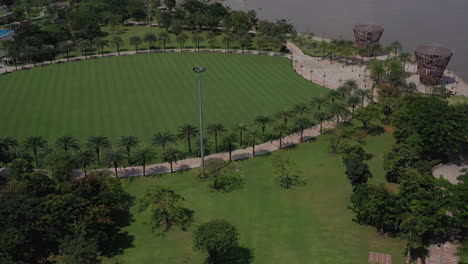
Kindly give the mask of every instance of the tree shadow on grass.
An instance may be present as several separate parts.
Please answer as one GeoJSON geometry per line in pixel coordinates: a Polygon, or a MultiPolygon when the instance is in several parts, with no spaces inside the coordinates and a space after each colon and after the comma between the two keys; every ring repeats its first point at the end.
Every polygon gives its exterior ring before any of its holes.
{"type": "Polygon", "coordinates": [[[216,261],[214,261],[208,257],[205,261],[204,263],[207,264],[249,264],[253,263],[253,262],[255,258],[253,250],[246,247],[238,246],[229,251],[224,257],[223,259],[216,261]]]}

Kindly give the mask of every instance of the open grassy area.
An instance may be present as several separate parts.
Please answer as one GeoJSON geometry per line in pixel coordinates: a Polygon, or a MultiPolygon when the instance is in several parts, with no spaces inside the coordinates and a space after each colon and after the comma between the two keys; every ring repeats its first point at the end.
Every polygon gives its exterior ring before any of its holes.
{"type": "Polygon", "coordinates": [[[320,47],[320,41],[309,39],[302,37],[298,36],[296,40],[292,42],[304,52],[304,54],[314,57],[322,57],[327,54],[327,52],[323,53],[323,51],[320,47]]]}
{"type": "MultiPolygon", "coordinates": [[[[328,141],[325,135],[314,142],[301,144],[294,149],[277,152],[269,156],[259,157],[238,163],[242,168],[241,175],[246,181],[242,189],[229,193],[220,193],[209,191],[209,182],[198,179],[194,171],[154,177],[142,177],[123,181],[124,188],[138,199],[142,196],[148,187],[158,184],[167,186],[185,197],[185,206],[195,211],[195,225],[214,218],[226,219],[237,227],[241,240],[241,246],[251,249],[256,257],[253,263],[261,264],[282,263],[325,263],[358,264],[367,263],[367,251],[374,251],[392,254],[394,263],[403,263],[402,255],[403,243],[397,239],[380,237],[374,229],[358,225],[352,221],[353,214],[347,207],[352,189],[344,173],[344,166],[340,158],[328,155],[328,141]],[[275,155],[288,155],[299,164],[301,178],[307,180],[307,185],[289,190],[280,189],[274,178],[271,162],[275,155]]],[[[134,238],[133,247],[126,249],[123,254],[104,263],[144,263],[202,263],[204,256],[192,250],[192,230],[185,232],[176,229],[161,235],[158,231],[152,232],[149,211],[138,212],[135,206],[132,210],[135,221],[126,229],[134,238]]],[[[370,182],[379,183],[385,182],[382,168],[383,152],[389,150],[393,141],[389,133],[369,138],[364,148],[375,156],[368,162],[374,177],[370,182]]]]}
{"type": "Polygon", "coordinates": [[[28,136],[39,135],[53,141],[57,136],[72,135],[83,141],[91,136],[104,135],[114,140],[123,135],[136,135],[145,143],[149,143],[152,135],[157,131],[169,130],[175,132],[177,127],[187,122],[198,124],[198,86],[197,75],[191,71],[193,66],[202,65],[208,69],[203,76],[205,118],[206,122],[217,121],[224,123],[227,128],[231,128],[240,122],[251,123],[255,115],[263,113],[272,114],[284,107],[307,101],[314,96],[325,94],[328,90],[301,78],[292,68],[289,59],[256,55],[193,53],[179,53],[175,54],[145,54],[98,59],[47,66],[0,76],[0,119],[2,123],[0,137],[11,136],[22,139],[28,136]]]}
{"type": "Polygon", "coordinates": [[[452,96],[448,98],[447,99],[450,105],[451,104],[468,104],[468,97],[467,97],[463,95],[459,95],[455,96],[452,96]]]}

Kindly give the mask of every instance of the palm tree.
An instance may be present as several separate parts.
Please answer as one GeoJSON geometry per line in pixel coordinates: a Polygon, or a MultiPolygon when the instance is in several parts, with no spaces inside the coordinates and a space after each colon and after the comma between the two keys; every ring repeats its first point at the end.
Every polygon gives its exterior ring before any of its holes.
{"type": "Polygon", "coordinates": [[[305,103],[298,103],[300,104],[295,104],[293,107],[293,112],[301,116],[310,112],[310,110],[309,106],[305,103]]]}
{"type": "Polygon", "coordinates": [[[391,46],[394,51],[395,55],[396,57],[399,49],[401,51],[402,49],[402,45],[400,41],[396,40],[394,41],[390,44],[390,48],[391,46]]]}
{"type": "Polygon", "coordinates": [[[106,149],[111,147],[111,144],[108,138],[103,136],[95,136],[88,139],[87,147],[94,149],[95,151],[98,163],[100,164],[100,151],[102,148],[106,149]]]}
{"type": "Polygon", "coordinates": [[[385,69],[383,63],[376,59],[371,59],[373,60],[370,60],[367,66],[372,76],[377,84],[381,82],[380,81],[382,77],[385,73],[385,69]]]}
{"type": "Polygon", "coordinates": [[[339,98],[340,100],[344,100],[347,96],[351,94],[351,92],[348,86],[344,85],[340,85],[342,86],[338,87],[336,91],[339,93],[339,98]]]}
{"type": "Polygon", "coordinates": [[[229,156],[229,161],[232,161],[231,155],[233,150],[234,150],[236,143],[238,139],[237,134],[233,133],[228,133],[223,139],[223,143],[227,150],[228,150],[229,156]]]}
{"type": "Polygon", "coordinates": [[[112,44],[116,49],[118,53],[119,57],[120,55],[120,49],[124,44],[124,42],[122,38],[118,36],[117,36],[112,39],[112,44]]]}
{"type": "Polygon", "coordinates": [[[361,98],[359,96],[355,95],[354,95],[350,97],[349,97],[347,101],[348,106],[351,107],[352,111],[353,114],[354,112],[354,111],[358,104],[361,103],[361,98]]]}
{"type": "Polygon", "coordinates": [[[189,153],[192,153],[192,149],[191,142],[192,137],[197,136],[199,133],[199,131],[194,124],[186,123],[179,128],[178,138],[181,139],[185,139],[188,141],[187,142],[189,153]]]}
{"type": "Polygon", "coordinates": [[[325,57],[325,50],[328,50],[328,43],[324,41],[322,41],[321,43],[320,41],[319,47],[322,51],[322,57],[325,57]]]}
{"type": "Polygon", "coordinates": [[[327,95],[327,96],[331,101],[331,103],[333,103],[340,98],[340,93],[336,90],[331,90],[327,95]]]}
{"type": "Polygon", "coordinates": [[[80,148],[79,144],[77,139],[71,136],[63,136],[56,139],[55,146],[64,150],[64,151],[68,151],[70,149],[75,150],[79,150],[80,148]]]}
{"type": "Polygon", "coordinates": [[[376,55],[382,51],[382,47],[380,43],[374,43],[370,48],[371,52],[375,59],[376,55]]]}
{"type": "Polygon", "coordinates": [[[130,165],[132,164],[131,159],[131,149],[137,147],[139,144],[139,140],[137,137],[133,136],[123,136],[119,139],[118,144],[118,146],[125,149],[126,151],[128,163],[130,165]]]}
{"type": "Polygon", "coordinates": [[[411,53],[406,52],[402,52],[401,54],[400,52],[399,58],[400,60],[403,64],[404,69],[406,70],[406,64],[412,62],[412,58],[410,54],[411,53]]]}
{"type": "Polygon", "coordinates": [[[252,150],[252,156],[255,157],[255,147],[257,143],[257,140],[260,136],[260,131],[258,129],[254,129],[250,131],[248,135],[249,141],[250,146],[251,144],[252,150]]]}
{"type": "Polygon", "coordinates": [[[177,165],[177,161],[183,158],[183,153],[173,146],[171,144],[163,153],[163,159],[170,164],[170,170],[172,174],[173,172],[173,163],[176,163],[177,165]]]}
{"type": "Polygon", "coordinates": [[[176,41],[179,43],[181,50],[182,51],[184,47],[184,44],[188,41],[188,37],[185,33],[181,33],[176,36],[176,41]]]}
{"type": "Polygon", "coordinates": [[[354,80],[347,80],[346,82],[345,80],[344,86],[346,86],[348,88],[350,92],[354,92],[358,90],[359,88],[359,87],[356,81],[354,80]]]}
{"type": "Polygon", "coordinates": [[[198,31],[194,31],[192,35],[192,39],[193,43],[196,45],[198,52],[200,48],[200,42],[204,40],[203,35],[198,31]]]}
{"type": "Polygon", "coordinates": [[[372,97],[371,91],[367,89],[358,89],[355,94],[361,98],[361,107],[363,107],[366,98],[370,100],[372,97]]]}
{"type": "Polygon", "coordinates": [[[393,50],[394,50],[393,46],[388,46],[383,49],[383,50],[387,55],[387,59],[390,58],[390,55],[393,50]]]}
{"type": "Polygon", "coordinates": [[[247,126],[246,124],[241,122],[242,123],[239,123],[237,128],[238,128],[240,134],[239,137],[240,140],[239,145],[242,146],[243,146],[243,139],[244,131],[247,130],[247,126]]]}
{"type": "Polygon", "coordinates": [[[289,132],[289,128],[281,122],[277,122],[273,124],[273,129],[277,134],[279,138],[279,149],[282,149],[282,140],[283,136],[289,132]]]}
{"type": "Polygon", "coordinates": [[[312,125],[312,123],[310,119],[308,117],[304,116],[298,116],[294,121],[295,127],[300,130],[300,140],[302,143],[303,139],[303,134],[304,130],[312,125]]]}
{"type": "Polygon", "coordinates": [[[5,137],[0,140],[0,145],[5,147],[7,149],[13,149],[19,146],[19,144],[17,140],[15,138],[11,137],[5,137]]]}
{"type": "Polygon", "coordinates": [[[142,40],[140,36],[132,36],[130,39],[130,44],[134,46],[135,46],[135,51],[138,52],[138,47],[142,42],[142,40]]]}
{"type": "Polygon", "coordinates": [[[161,146],[164,151],[168,143],[175,143],[177,139],[175,135],[168,131],[163,131],[165,132],[157,132],[153,137],[153,144],[155,145],[159,145],[161,146]]]}
{"type": "Polygon", "coordinates": [[[330,108],[330,112],[334,117],[335,115],[337,123],[341,122],[340,121],[340,116],[345,116],[347,111],[349,111],[346,106],[342,105],[344,104],[340,102],[335,103],[331,104],[330,108]]]}
{"type": "Polygon", "coordinates": [[[92,151],[88,150],[84,150],[77,153],[76,159],[78,163],[82,169],[86,178],[87,175],[87,168],[94,160],[93,154],[92,151]]]}
{"type": "Polygon", "coordinates": [[[169,33],[165,32],[160,32],[159,35],[159,42],[163,45],[164,53],[166,50],[166,44],[168,44],[172,41],[171,40],[169,33]]]}
{"type": "Polygon", "coordinates": [[[152,52],[152,48],[154,44],[158,39],[156,35],[156,34],[149,32],[144,35],[143,41],[148,43],[149,47],[150,54],[152,52]]]}
{"type": "Polygon", "coordinates": [[[287,125],[289,119],[295,116],[295,112],[289,109],[285,108],[283,108],[283,109],[276,113],[275,116],[276,118],[280,119],[285,123],[283,124],[287,125]]]}
{"type": "Polygon", "coordinates": [[[105,159],[108,163],[109,165],[114,167],[115,173],[116,178],[118,178],[118,170],[117,170],[120,164],[124,163],[125,158],[123,153],[121,149],[119,148],[115,149],[113,148],[109,148],[107,152],[105,154],[105,159]]]}
{"type": "Polygon", "coordinates": [[[146,164],[148,164],[151,160],[155,158],[156,154],[155,153],[150,147],[145,146],[140,148],[135,152],[134,157],[135,161],[140,165],[143,167],[143,176],[146,176],[146,164]]]}
{"type": "Polygon", "coordinates": [[[234,36],[230,33],[226,33],[223,38],[222,40],[224,44],[225,44],[227,48],[227,52],[231,51],[230,50],[230,45],[234,40],[234,36]]]}
{"type": "Polygon", "coordinates": [[[322,134],[322,126],[324,121],[330,119],[330,115],[327,112],[323,111],[319,111],[314,114],[314,118],[319,121],[320,127],[320,134],[322,134]]]}
{"type": "Polygon", "coordinates": [[[311,99],[310,104],[313,107],[320,111],[323,106],[326,105],[327,101],[327,98],[325,96],[319,95],[321,96],[314,97],[311,99]]]}
{"type": "MultiPolygon", "coordinates": [[[[64,41],[59,44],[59,49],[61,53],[66,55],[67,61],[69,61],[70,55],[69,57],[69,53],[76,49],[74,42],[72,41],[64,41]]],[[[6,41],[5,42],[6,44],[6,41]]]]}
{"type": "Polygon", "coordinates": [[[207,34],[208,43],[209,43],[212,49],[213,51],[217,42],[216,41],[216,33],[212,31],[209,31],[207,34]]]}
{"type": "Polygon", "coordinates": [[[215,152],[218,152],[218,147],[217,149],[218,144],[217,143],[218,135],[224,132],[226,132],[225,126],[218,122],[213,122],[215,123],[212,123],[207,126],[207,130],[209,134],[214,136],[215,148],[215,152]]]}
{"type": "Polygon", "coordinates": [[[104,56],[104,48],[109,46],[109,41],[104,39],[98,38],[97,37],[94,41],[95,44],[101,52],[101,56],[104,56]]]}
{"type": "Polygon", "coordinates": [[[43,137],[39,136],[31,136],[26,139],[24,143],[24,147],[29,150],[32,150],[33,154],[35,159],[36,167],[39,167],[38,162],[38,151],[47,147],[47,142],[43,137]]]}
{"type": "Polygon", "coordinates": [[[265,135],[265,132],[266,126],[272,122],[273,121],[268,115],[262,114],[263,115],[258,115],[254,120],[254,124],[261,126],[262,132],[262,137],[266,136],[265,135]]]}

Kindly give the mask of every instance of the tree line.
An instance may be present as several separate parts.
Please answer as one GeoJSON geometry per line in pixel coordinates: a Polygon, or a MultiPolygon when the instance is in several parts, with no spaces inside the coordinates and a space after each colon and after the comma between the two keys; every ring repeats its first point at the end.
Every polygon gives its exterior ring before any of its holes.
{"type": "Polygon", "coordinates": [[[447,161],[449,156],[460,152],[468,146],[468,107],[464,105],[450,105],[443,99],[421,95],[404,95],[391,101],[392,110],[388,117],[384,115],[385,103],[372,104],[358,110],[356,114],[356,119],[365,114],[369,118],[362,122],[361,130],[353,131],[344,126],[336,128],[330,136],[330,141],[339,136],[341,140],[337,148],[345,165],[345,173],[353,187],[353,192],[350,198],[351,208],[355,214],[354,221],[364,225],[374,226],[381,235],[397,236],[406,240],[405,254],[407,263],[420,259],[424,262],[428,254],[428,245],[451,241],[459,241],[462,255],[466,250],[466,204],[459,201],[468,199],[466,172],[458,178],[459,184],[452,184],[443,179],[436,179],[432,174],[433,166],[443,161],[447,161]],[[368,122],[389,124],[394,128],[393,136],[396,142],[390,152],[384,154],[384,166],[387,181],[398,184],[398,192],[391,191],[386,185],[366,183],[372,175],[366,162],[372,156],[365,152],[359,140],[361,131],[368,131],[368,122]]]}
{"type": "MultiPolygon", "coordinates": [[[[22,23],[14,27],[15,34],[12,40],[2,41],[2,47],[13,65],[29,62],[35,64],[40,62],[52,60],[60,56],[68,58],[74,51],[79,50],[85,58],[92,52],[104,54],[104,48],[111,46],[120,54],[123,46],[127,44],[133,46],[137,51],[143,42],[147,42],[150,52],[158,43],[163,50],[171,43],[177,43],[182,50],[190,39],[196,48],[200,50],[200,44],[206,39],[209,45],[213,49],[219,45],[219,38],[228,51],[235,42],[244,50],[252,47],[255,34],[256,45],[260,50],[269,47],[279,50],[285,46],[287,36],[295,33],[294,27],[285,20],[279,20],[275,22],[261,21],[257,18],[255,11],[233,11],[219,3],[208,4],[193,0],[188,1],[177,7],[173,1],[164,1],[164,4],[157,1],[149,1],[145,7],[145,1],[135,0],[116,1],[72,1],[69,9],[49,8],[50,16],[40,23],[22,23]],[[134,35],[128,41],[117,35],[110,39],[105,39],[106,33],[102,31],[102,26],[108,26],[115,34],[128,18],[141,18],[148,15],[148,10],[157,14],[159,26],[168,30],[155,34],[150,30],[143,36],[134,35]]],[[[22,5],[19,1],[11,5],[22,5]]]]}

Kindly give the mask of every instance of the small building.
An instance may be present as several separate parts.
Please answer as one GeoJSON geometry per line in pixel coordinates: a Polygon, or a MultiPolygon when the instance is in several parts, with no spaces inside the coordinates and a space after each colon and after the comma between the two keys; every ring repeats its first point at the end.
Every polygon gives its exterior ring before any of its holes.
{"type": "Polygon", "coordinates": [[[361,25],[356,25],[353,30],[356,44],[361,47],[370,47],[373,43],[378,43],[384,31],[384,29],[382,26],[374,24],[359,24],[361,25]]]}
{"type": "Polygon", "coordinates": [[[422,84],[431,86],[435,85],[439,85],[442,78],[445,70],[453,54],[452,50],[446,47],[436,44],[429,45],[423,45],[416,49],[415,54],[417,65],[417,70],[420,76],[420,80],[422,84]]]}

